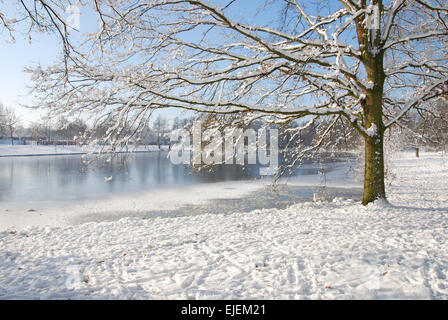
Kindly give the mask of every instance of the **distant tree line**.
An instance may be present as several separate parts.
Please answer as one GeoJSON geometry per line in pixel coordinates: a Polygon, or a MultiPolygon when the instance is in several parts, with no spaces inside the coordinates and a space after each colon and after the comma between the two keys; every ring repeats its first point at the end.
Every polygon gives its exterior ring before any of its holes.
{"type": "MultiPolygon", "coordinates": [[[[107,143],[106,136],[111,140],[115,138],[107,135],[114,122],[112,118],[103,122],[88,125],[85,120],[81,119],[70,120],[64,117],[54,118],[44,117],[25,126],[22,120],[13,109],[0,103],[0,139],[13,143],[18,138],[32,140],[38,142],[70,141],[81,143],[86,136],[107,143]]],[[[310,124],[306,121],[293,121],[280,125],[276,124],[272,126],[279,129],[279,148],[283,150],[300,147],[305,148],[319,143],[321,150],[328,151],[354,151],[362,147],[363,142],[358,133],[341,117],[332,127],[332,134],[322,135],[323,129],[328,127],[335,120],[331,117],[323,117],[310,124]],[[293,130],[305,124],[308,125],[301,130],[293,130]]],[[[429,104],[425,104],[413,111],[408,113],[401,123],[394,128],[393,136],[401,134],[402,147],[431,147],[437,149],[444,149],[448,144],[448,99],[429,104]]],[[[195,121],[202,121],[205,128],[211,121],[209,116],[204,117],[196,116],[182,118],[176,117],[170,121],[165,117],[159,114],[151,123],[149,119],[136,137],[133,143],[148,145],[168,145],[171,131],[182,128],[189,130],[195,121]]],[[[245,126],[256,130],[264,125],[261,121],[254,120],[245,126]]],[[[129,135],[136,129],[124,123],[121,135],[129,135]]],[[[220,119],[224,122],[228,120],[220,119]]]]}
{"type": "Polygon", "coordinates": [[[0,102],[0,137],[6,138],[10,140],[12,145],[14,142],[14,138],[17,131],[21,129],[21,125],[20,118],[16,114],[12,108],[6,107],[0,102]]]}

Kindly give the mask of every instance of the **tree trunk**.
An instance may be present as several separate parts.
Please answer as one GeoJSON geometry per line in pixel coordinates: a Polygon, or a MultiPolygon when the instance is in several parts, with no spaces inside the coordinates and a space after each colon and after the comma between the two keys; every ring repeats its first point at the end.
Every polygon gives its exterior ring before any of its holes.
{"type": "Polygon", "coordinates": [[[364,191],[362,204],[365,205],[378,199],[386,199],[384,176],[384,159],[383,144],[384,134],[383,130],[378,130],[377,134],[373,137],[367,137],[365,140],[365,164],[364,187],[364,191]]]}
{"type": "Polygon", "coordinates": [[[365,163],[364,186],[364,191],[362,204],[365,205],[378,199],[386,199],[384,176],[384,132],[385,130],[383,121],[382,98],[383,87],[381,81],[379,81],[375,84],[375,88],[367,95],[366,105],[364,107],[367,122],[366,129],[370,132],[364,136],[365,146],[365,163]]]}
{"type": "Polygon", "coordinates": [[[11,125],[10,128],[10,133],[11,145],[14,145],[13,134],[13,129],[11,125]]]}
{"type": "MultiPolygon", "coordinates": [[[[366,97],[362,104],[364,120],[364,128],[368,131],[362,133],[365,143],[365,160],[364,191],[362,204],[365,205],[378,199],[386,199],[384,177],[384,152],[383,147],[385,127],[383,121],[383,98],[385,77],[384,68],[384,53],[380,25],[381,15],[384,11],[383,0],[372,0],[371,4],[378,7],[378,16],[374,17],[374,23],[365,23],[365,16],[359,16],[356,20],[356,24],[359,46],[362,51],[362,55],[361,59],[365,69],[370,86],[365,89],[366,93],[366,97]]],[[[364,8],[367,8],[366,1],[362,1],[364,8]]]]}

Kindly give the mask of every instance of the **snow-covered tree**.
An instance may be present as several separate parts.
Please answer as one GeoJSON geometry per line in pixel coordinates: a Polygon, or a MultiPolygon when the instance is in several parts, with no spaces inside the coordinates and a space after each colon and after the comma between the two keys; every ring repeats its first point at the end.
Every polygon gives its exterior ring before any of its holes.
{"type": "Polygon", "coordinates": [[[125,119],[137,128],[139,123],[145,123],[153,110],[173,107],[205,113],[235,115],[247,122],[261,118],[270,123],[283,124],[302,118],[308,123],[291,129],[297,134],[313,125],[320,116],[330,120],[313,146],[298,148],[291,165],[304,154],[319,147],[341,118],[359,133],[365,144],[364,204],[385,196],[383,134],[420,103],[440,97],[448,80],[447,47],[447,0],[355,0],[319,1],[326,10],[321,10],[310,1],[300,0],[269,1],[257,11],[259,17],[252,20],[237,14],[239,1],[171,0],[136,1],[98,0],[93,3],[99,22],[99,31],[88,34],[83,45],[70,52],[70,58],[48,68],[37,67],[28,69],[35,81],[34,93],[41,98],[40,104],[56,114],[67,115],[88,112],[93,118],[109,117],[117,122],[110,130],[119,130],[125,119]],[[280,6],[285,7],[283,24],[261,19],[280,6]]]}
{"type": "Polygon", "coordinates": [[[416,135],[416,140],[423,145],[429,145],[437,148],[441,148],[445,149],[448,144],[448,101],[442,101],[444,100],[431,103],[427,103],[421,107],[425,110],[420,112],[419,113],[414,131],[416,135]]]}
{"type": "Polygon", "coordinates": [[[73,121],[67,119],[61,116],[57,121],[55,125],[55,129],[53,135],[54,139],[59,140],[75,140],[79,137],[83,136],[87,130],[87,125],[80,119],[76,119],[73,121]]]}
{"type": "Polygon", "coordinates": [[[163,116],[159,115],[155,120],[153,126],[153,130],[156,136],[156,142],[159,148],[160,148],[161,144],[165,144],[166,142],[166,137],[165,137],[168,130],[168,125],[167,121],[163,116]]]}
{"type": "Polygon", "coordinates": [[[14,145],[14,135],[17,129],[19,128],[21,121],[20,117],[16,115],[15,110],[9,107],[4,107],[1,103],[0,105],[0,125],[1,129],[0,132],[2,132],[6,133],[9,137],[12,145],[14,145]]]}
{"type": "Polygon", "coordinates": [[[6,130],[6,129],[4,125],[5,120],[5,116],[6,116],[3,104],[0,101],[0,136],[3,136],[5,134],[6,130]]]}

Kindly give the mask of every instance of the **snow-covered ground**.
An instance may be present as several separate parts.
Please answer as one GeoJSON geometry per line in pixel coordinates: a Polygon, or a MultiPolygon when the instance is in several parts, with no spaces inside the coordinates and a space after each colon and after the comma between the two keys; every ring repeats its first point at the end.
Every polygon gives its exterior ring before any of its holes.
{"type": "Polygon", "coordinates": [[[115,221],[56,227],[32,226],[18,230],[10,229],[0,232],[0,299],[28,298],[133,299],[298,299],[387,298],[448,299],[448,160],[443,154],[423,154],[418,159],[409,154],[403,154],[394,161],[395,180],[388,188],[390,204],[374,203],[365,207],[351,200],[335,199],[331,202],[299,203],[284,210],[273,209],[223,215],[208,214],[174,218],[125,218],[115,221]]]}
{"type": "MultiPolygon", "coordinates": [[[[0,145],[0,157],[21,156],[30,156],[53,155],[61,155],[80,154],[84,154],[94,152],[98,152],[102,149],[100,148],[73,146],[66,146],[62,145],[56,146],[34,145],[0,145]]],[[[140,146],[130,149],[130,151],[137,152],[155,151],[159,151],[158,147],[153,145],[149,145],[147,146],[140,146]]],[[[161,146],[161,150],[167,150],[168,146],[161,146]]]]}

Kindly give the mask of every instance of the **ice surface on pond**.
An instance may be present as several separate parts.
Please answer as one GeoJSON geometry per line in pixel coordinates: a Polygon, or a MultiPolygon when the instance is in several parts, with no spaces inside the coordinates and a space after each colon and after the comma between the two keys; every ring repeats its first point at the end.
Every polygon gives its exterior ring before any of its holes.
{"type": "Polygon", "coordinates": [[[31,224],[65,225],[93,221],[108,221],[130,216],[144,217],[193,215],[206,212],[212,213],[225,213],[237,210],[248,211],[265,208],[283,208],[297,201],[311,201],[316,190],[323,186],[322,175],[318,174],[324,167],[330,179],[324,185],[331,188],[334,181],[348,189],[342,192],[329,189],[325,191],[334,196],[343,195],[355,199],[359,194],[359,184],[349,179],[342,179],[350,169],[345,162],[329,163],[322,166],[315,164],[305,164],[297,171],[297,175],[287,179],[289,187],[282,186],[286,182],[282,180],[274,191],[270,186],[272,180],[259,177],[257,167],[242,168],[235,166],[224,166],[212,172],[193,173],[189,167],[172,165],[163,153],[156,153],[133,154],[121,171],[117,171],[120,165],[118,160],[103,165],[97,165],[84,169],[80,156],[72,156],[17,158],[0,158],[0,173],[5,179],[0,180],[0,227],[5,228],[10,226],[21,227],[31,224]]]}

